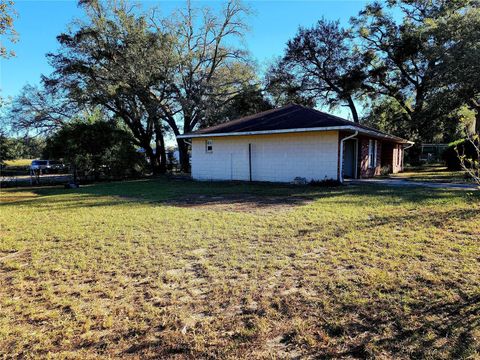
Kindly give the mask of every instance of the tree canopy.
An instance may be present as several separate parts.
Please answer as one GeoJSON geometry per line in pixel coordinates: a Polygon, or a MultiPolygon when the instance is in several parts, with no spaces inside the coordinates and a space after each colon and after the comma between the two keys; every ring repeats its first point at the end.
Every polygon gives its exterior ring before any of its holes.
{"type": "Polygon", "coordinates": [[[359,94],[364,75],[354,49],[352,34],[348,30],[341,28],[338,21],[330,21],[323,19],[318,21],[316,25],[310,28],[299,28],[297,35],[287,43],[287,48],[283,57],[271,71],[269,82],[275,91],[276,83],[297,96],[306,99],[310,99],[312,104],[323,104],[330,107],[345,106],[349,107],[354,122],[359,122],[358,110],[354,100],[359,94]]]}
{"type": "Polygon", "coordinates": [[[374,2],[366,6],[359,16],[352,19],[352,23],[357,32],[359,40],[359,48],[363,56],[364,68],[367,75],[362,85],[371,99],[385,98],[394,100],[407,116],[409,137],[421,141],[432,141],[433,137],[443,128],[442,122],[449,120],[450,113],[469,101],[465,91],[459,90],[456,101],[440,101],[442,93],[446,94],[454,88],[461,89],[468,88],[475,93],[471,81],[462,76],[462,70],[454,59],[458,55],[458,49],[468,44],[466,39],[471,38],[472,51],[478,54],[478,29],[472,30],[470,22],[475,18],[478,22],[478,11],[474,1],[414,0],[391,0],[385,5],[379,2],[374,2]],[[403,15],[400,21],[396,21],[392,12],[399,9],[403,15]],[[473,41],[472,32],[477,34],[477,38],[473,41]]]}
{"type": "Polygon", "coordinates": [[[7,39],[12,43],[16,42],[18,39],[18,35],[15,29],[14,25],[14,21],[17,16],[17,14],[14,8],[14,1],[10,0],[0,0],[0,36],[2,37],[2,41],[0,44],[0,58],[8,58],[12,56],[15,56],[15,52],[13,50],[9,50],[6,45],[4,40],[7,39]]]}
{"type": "MultiPolygon", "coordinates": [[[[168,18],[158,18],[154,12],[140,13],[123,2],[112,2],[105,4],[94,1],[81,3],[88,15],[88,21],[70,32],[57,36],[62,48],[58,53],[49,54],[50,62],[56,71],[44,81],[50,90],[63,90],[78,103],[101,106],[123,120],[133,134],[137,145],[145,149],[155,172],[164,172],[166,163],[164,135],[167,128],[175,135],[191,131],[208,117],[212,117],[216,111],[234,98],[254,77],[254,72],[247,60],[247,52],[227,42],[230,38],[240,36],[245,28],[243,17],[247,10],[240,2],[230,0],[219,15],[206,8],[194,9],[189,2],[184,10],[180,10],[168,18]]],[[[188,169],[187,143],[179,139],[180,160],[184,169],[188,169]]]]}
{"type": "Polygon", "coordinates": [[[97,180],[101,175],[116,178],[120,178],[134,175],[142,167],[142,158],[140,153],[134,148],[130,133],[118,126],[115,122],[93,117],[85,121],[76,120],[63,126],[48,138],[43,156],[48,159],[62,159],[71,166],[75,177],[80,173],[86,176],[91,175],[97,180]]]}
{"type": "MultiPolygon", "coordinates": [[[[159,16],[154,9],[145,11],[124,1],[83,0],[78,3],[86,14],[83,20],[74,22],[67,31],[58,36],[60,50],[47,55],[54,72],[43,77],[42,87],[26,86],[12,103],[9,118],[13,120],[15,130],[34,129],[36,133],[50,134],[69,123],[96,111],[101,111],[107,118],[120,120],[132,135],[132,145],[144,149],[153,173],[164,173],[167,163],[165,138],[170,135],[177,136],[207,126],[293,102],[311,106],[325,106],[331,109],[348,108],[354,122],[363,122],[417,142],[448,141],[464,135],[461,128],[465,123],[480,132],[480,84],[478,80],[480,51],[480,8],[477,0],[394,0],[370,2],[345,28],[336,20],[321,19],[310,27],[303,27],[287,42],[286,51],[267,69],[262,85],[258,71],[242,40],[246,30],[250,9],[238,0],[227,0],[218,12],[205,7],[196,7],[190,1],[169,16],[159,16]]],[[[176,139],[182,170],[189,171],[188,141],[176,139]]],[[[11,9],[12,2],[3,2],[9,6],[0,9],[11,9]]]]}

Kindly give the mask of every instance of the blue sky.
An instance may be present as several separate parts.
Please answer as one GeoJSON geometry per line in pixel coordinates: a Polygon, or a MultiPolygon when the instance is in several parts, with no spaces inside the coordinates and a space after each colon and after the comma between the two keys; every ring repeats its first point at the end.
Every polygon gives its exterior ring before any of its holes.
{"type": "MultiPolygon", "coordinates": [[[[49,52],[53,52],[58,48],[56,36],[67,29],[68,25],[72,20],[83,16],[82,10],[76,6],[77,1],[69,0],[47,1],[36,0],[25,1],[17,0],[15,4],[18,16],[15,26],[19,36],[19,41],[11,47],[17,53],[17,57],[1,61],[0,87],[2,97],[15,96],[26,83],[35,84],[39,82],[41,74],[49,74],[51,69],[44,55],[49,52]]],[[[273,1],[247,1],[255,13],[248,19],[250,32],[246,34],[245,40],[249,49],[262,69],[275,57],[281,55],[288,39],[294,36],[299,25],[309,26],[322,17],[333,20],[338,19],[346,25],[350,17],[356,15],[368,1],[361,0],[273,1]]],[[[185,1],[142,1],[144,7],[158,7],[163,15],[167,15],[177,8],[185,5],[185,1]]],[[[221,5],[223,1],[193,1],[196,6],[206,5],[215,8],[221,5]]]]}

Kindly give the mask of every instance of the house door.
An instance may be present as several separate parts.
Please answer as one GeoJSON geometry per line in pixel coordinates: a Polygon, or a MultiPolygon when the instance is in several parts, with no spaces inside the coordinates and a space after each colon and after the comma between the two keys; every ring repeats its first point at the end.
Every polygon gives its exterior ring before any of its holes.
{"type": "Polygon", "coordinates": [[[346,178],[356,178],[356,162],[357,152],[356,148],[357,140],[347,140],[344,142],[343,175],[346,178]]]}

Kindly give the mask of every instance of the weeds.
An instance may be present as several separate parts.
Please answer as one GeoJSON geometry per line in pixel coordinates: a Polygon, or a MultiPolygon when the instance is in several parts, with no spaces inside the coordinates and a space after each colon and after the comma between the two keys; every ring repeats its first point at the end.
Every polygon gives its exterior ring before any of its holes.
{"type": "Polygon", "coordinates": [[[479,355],[480,323],[480,207],[478,194],[417,188],[346,187],[330,188],[170,181],[156,180],[102,184],[74,189],[57,188],[2,190],[0,213],[0,354],[7,358],[29,357],[76,358],[276,358],[295,357],[474,358],[479,355]]]}

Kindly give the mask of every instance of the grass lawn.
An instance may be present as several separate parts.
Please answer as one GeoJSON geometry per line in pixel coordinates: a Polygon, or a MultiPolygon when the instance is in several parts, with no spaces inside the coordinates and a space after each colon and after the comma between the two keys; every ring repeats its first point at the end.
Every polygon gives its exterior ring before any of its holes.
{"type": "Polygon", "coordinates": [[[11,168],[25,168],[30,166],[32,161],[34,160],[30,159],[17,159],[15,160],[9,160],[5,161],[5,163],[6,167],[11,168]]]}
{"type": "Polygon", "coordinates": [[[417,188],[387,188],[364,185],[332,188],[298,187],[276,185],[181,182],[160,179],[93,185],[74,190],[59,188],[2,189],[0,211],[0,357],[11,358],[217,358],[390,358],[473,359],[480,357],[480,197],[478,193],[417,188]]]}
{"type": "Polygon", "coordinates": [[[412,181],[431,182],[456,183],[473,183],[473,180],[466,178],[464,171],[452,171],[447,169],[447,167],[440,165],[425,165],[420,167],[416,167],[406,168],[404,172],[389,175],[389,177],[399,179],[404,179],[412,181]]]}

